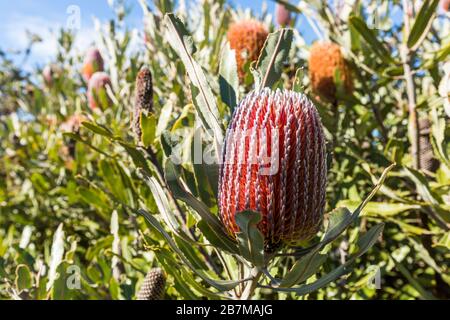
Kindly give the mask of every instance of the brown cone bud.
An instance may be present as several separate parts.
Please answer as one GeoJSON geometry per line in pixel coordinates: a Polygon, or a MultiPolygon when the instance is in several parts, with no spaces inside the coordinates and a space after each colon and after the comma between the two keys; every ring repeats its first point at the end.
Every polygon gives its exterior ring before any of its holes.
{"type": "Polygon", "coordinates": [[[426,117],[419,120],[419,125],[420,135],[419,139],[420,149],[420,168],[427,171],[431,172],[435,172],[439,167],[439,161],[434,157],[433,148],[430,139],[430,128],[431,126],[429,121],[426,117]]]}
{"type": "Polygon", "coordinates": [[[317,94],[331,102],[336,101],[336,91],[335,76],[336,70],[339,70],[342,83],[347,93],[351,93],[353,89],[351,73],[345,60],[342,54],[341,49],[337,44],[332,43],[316,42],[311,46],[309,61],[309,75],[313,92],[317,94]]]}
{"type": "Polygon", "coordinates": [[[142,132],[141,131],[141,125],[140,123],[141,113],[150,114],[153,110],[153,96],[152,75],[150,71],[147,67],[143,67],[139,72],[136,78],[135,99],[133,119],[132,127],[137,139],[140,140],[142,132]]]}
{"type": "Polygon", "coordinates": [[[252,62],[257,60],[266,40],[268,33],[267,29],[261,22],[254,20],[244,20],[232,24],[229,29],[227,35],[228,40],[230,43],[230,47],[236,51],[236,58],[239,77],[241,81],[244,79],[245,75],[244,65],[248,62],[252,62]]]}
{"type": "Polygon", "coordinates": [[[264,237],[266,251],[271,251],[282,243],[291,244],[311,238],[317,233],[321,224],[325,204],[326,170],[326,154],[325,139],[320,118],[314,105],[305,95],[293,91],[264,89],[258,92],[252,92],[243,99],[235,111],[227,131],[219,182],[219,199],[220,217],[227,230],[233,236],[239,231],[235,221],[235,214],[242,211],[251,210],[261,212],[262,220],[258,226],[264,237]]]}
{"type": "Polygon", "coordinates": [[[148,272],[145,278],[137,295],[137,300],[161,300],[164,295],[166,279],[163,271],[159,268],[154,268],[148,272]]]}

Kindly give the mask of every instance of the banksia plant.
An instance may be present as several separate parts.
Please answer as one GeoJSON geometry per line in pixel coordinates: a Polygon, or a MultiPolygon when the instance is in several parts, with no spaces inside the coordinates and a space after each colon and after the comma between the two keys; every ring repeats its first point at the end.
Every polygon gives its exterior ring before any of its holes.
{"type": "Polygon", "coordinates": [[[282,4],[278,3],[276,3],[275,8],[275,14],[276,20],[278,25],[282,27],[289,25],[291,21],[291,14],[289,10],[282,4]]]}
{"type": "Polygon", "coordinates": [[[42,76],[45,84],[47,87],[52,87],[54,80],[54,69],[52,65],[46,65],[42,72],[42,76]]]}
{"type": "Polygon", "coordinates": [[[324,98],[330,102],[335,102],[336,98],[336,89],[335,77],[336,73],[339,73],[340,80],[346,92],[347,93],[351,93],[353,88],[351,73],[349,68],[342,54],[340,46],[334,43],[320,42],[316,42],[311,46],[309,61],[309,76],[313,92],[319,96],[324,98]]]}
{"type": "Polygon", "coordinates": [[[234,114],[228,129],[224,148],[223,159],[219,185],[219,198],[220,216],[229,233],[234,234],[239,231],[235,221],[235,214],[240,211],[251,210],[260,212],[263,218],[258,226],[264,237],[265,247],[268,252],[284,243],[293,244],[312,237],[319,229],[325,204],[326,166],[325,140],[320,118],[312,102],[304,95],[293,91],[264,89],[258,92],[252,92],[241,101],[234,114]]]}
{"type": "Polygon", "coordinates": [[[90,82],[89,81],[94,74],[94,73],[104,71],[104,61],[101,54],[99,50],[95,48],[90,48],[87,52],[83,63],[82,72],[83,77],[86,82],[90,82]]]}
{"type": "Polygon", "coordinates": [[[132,126],[136,139],[140,141],[142,133],[141,124],[141,114],[149,115],[153,110],[153,95],[152,76],[150,71],[147,67],[143,67],[139,72],[136,79],[135,98],[133,114],[133,119],[132,126]]]}
{"type": "Polygon", "coordinates": [[[99,108],[103,110],[110,106],[111,102],[106,90],[108,86],[111,86],[111,80],[109,75],[103,72],[97,72],[92,75],[89,81],[88,88],[88,98],[89,106],[93,109],[99,108]]]}
{"type": "Polygon", "coordinates": [[[257,60],[266,40],[268,33],[267,29],[261,22],[251,19],[253,20],[244,20],[233,23],[229,28],[227,35],[227,38],[230,43],[230,47],[235,50],[237,66],[238,68],[238,74],[241,81],[245,78],[245,65],[249,62],[255,61],[257,60]]]}
{"type": "Polygon", "coordinates": [[[160,300],[163,298],[165,289],[166,279],[164,272],[159,268],[154,268],[149,271],[146,276],[137,295],[137,300],[160,300]]]}

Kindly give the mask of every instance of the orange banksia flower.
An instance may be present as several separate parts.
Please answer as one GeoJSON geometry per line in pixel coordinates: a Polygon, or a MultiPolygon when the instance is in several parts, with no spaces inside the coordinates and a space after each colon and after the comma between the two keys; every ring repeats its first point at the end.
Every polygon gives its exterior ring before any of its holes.
{"type": "Polygon", "coordinates": [[[134,110],[132,127],[137,139],[141,140],[140,139],[142,133],[141,130],[140,120],[142,112],[149,114],[153,109],[153,96],[152,75],[150,71],[147,67],[143,67],[139,72],[136,79],[135,98],[134,110]]]}
{"type": "Polygon", "coordinates": [[[316,42],[311,46],[309,61],[309,74],[313,92],[326,99],[331,102],[336,101],[336,93],[335,74],[338,69],[340,74],[340,78],[347,93],[351,93],[353,88],[352,83],[352,79],[350,70],[342,54],[340,46],[334,43],[316,42]]]}
{"type": "Polygon", "coordinates": [[[238,230],[235,220],[235,214],[242,211],[251,210],[261,212],[262,220],[258,226],[264,237],[266,250],[271,251],[283,243],[290,244],[311,238],[318,230],[321,224],[325,203],[326,169],[326,158],[325,139],[320,118],[314,104],[304,95],[293,91],[265,89],[259,92],[253,91],[243,99],[235,111],[226,134],[219,184],[219,204],[221,220],[230,234],[234,235],[238,230]]]}
{"type": "Polygon", "coordinates": [[[279,26],[283,27],[289,25],[291,21],[291,14],[289,10],[282,4],[278,3],[276,3],[275,8],[275,14],[276,20],[279,26]]]}
{"type": "Polygon", "coordinates": [[[248,62],[256,61],[258,59],[260,52],[263,47],[268,34],[266,27],[261,22],[254,20],[244,20],[232,24],[229,29],[227,34],[227,38],[230,43],[230,47],[235,50],[239,77],[241,81],[245,76],[244,66],[248,62]]]}
{"type": "Polygon", "coordinates": [[[94,73],[102,71],[104,71],[104,61],[99,50],[95,48],[90,48],[86,54],[83,64],[82,73],[84,78],[86,82],[88,82],[94,73]]]}
{"type": "Polygon", "coordinates": [[[111,86],[111,80],[108,74],[101,72],[94,73],[89,81],[88,88],[88,99],[89,105],[92,109],[99,108],[103,110],[111,105],[111,101],[107,93],[107,86],[111,86]]]}

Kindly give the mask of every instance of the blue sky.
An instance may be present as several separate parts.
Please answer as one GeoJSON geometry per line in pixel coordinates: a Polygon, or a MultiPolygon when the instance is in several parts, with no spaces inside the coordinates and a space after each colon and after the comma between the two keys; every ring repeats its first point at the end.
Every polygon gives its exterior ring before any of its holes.
{"type": "MultiPolygon", "coordinates": [[[[54,55],[56,49],[55,34],[61,26],[66,26],[69,14],[67,11],[71,5],[75,5],[79,7],[81,20],[81,28],[77,37],[76,44],[80,49],[89,46],[94,40],[94,27],[93,16],[98,17],[102,22],[106,21],[113,16],[112,9],[108,6],[108,0],[0,0],[0,49],[5,50],[15,50],[22,49],[28,44],[26,29],[41,36],[45,41],[35,46],[29,64],[34,64],[42,65],[51,61],[54,55]]],[[[131,15],[128,17],[127,24],[131,27],[141,28],[142,18],[142,10],[137,0],[126,0],[132,9],[131,15]]],[[[231,4],[250,8],[255,12],[260,12],[263,1],[247,0],[229,0],[231,4]]],[[[308,32],[308,25],[300,20],[299,24],[306,25],[301,29],[306,31],[306,37],[311,37],[313,32],[308,32]]],[[[274,2],[270,0],[266,1],[269,12],[273,12],[274,2]]]]}

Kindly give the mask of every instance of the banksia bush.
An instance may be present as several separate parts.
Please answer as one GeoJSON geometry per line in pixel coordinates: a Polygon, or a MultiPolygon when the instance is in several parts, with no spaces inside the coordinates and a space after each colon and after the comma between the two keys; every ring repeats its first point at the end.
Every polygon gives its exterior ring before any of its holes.
{"type": "Polygon", "coordinates": [[[259,228],[264,237],[265,247],[268,251],[283,243],[289,244],[308,239],[317,233],[321,222],[325,203],[326,167],[325,141],[320,118],[313,103],[304,95],[296,92],[265,89],[259,92],[252,92],[241,101],[234,114],[227,132],[219,185],[219,198],[220,216],[228,231],[232,234],[239,232],[235,220],[235,214],[241,211],[248,210],[258,211],[263,215],[259,228]]]}
{"type": "Polygon", "coordinates": [[[143,67],[139,72],[136,79],[135,98],[132,127],[135,134],[137,140],[140,140],[142,132],[141,131],[141,114],[143,113],[147,115],[152,112],[153,108],[153,95],[152,76],[150,71],[147,67],[143,67]]]}
{"type": "Polygon", "coordinates": [[[235,50],[239,77],[242,82],[245,76],[245,67],[246,63],[258,60],[260,52],[263,47],[268,34],[267,28],[260,22],[255,20],[243,20],[234,23],[230,26],[227,35],[228,40],[230,43],[230,47],[235,50]]]}
{"type": "Polygon", "coordinates": [[[111,80],[108,74],[101,72],[97,72],[92,75],[89,81],[88,88],[88,98],[89,106],[93,109],[99,108],[103,110],[107,108],[111,103],[111,101],[107,93],[107,86],[111,86],[111,80]]]}
{"type": "Polygon", "coordinates": [[[289,10],[282,4],[278,3],[276,3],[275,10],[275,14],[276,20],[278,25],[282,27],[289,25],[291,21],[291,14],[289,10]]]}
{"type": "Polygon", "coordinates": [[[95,48],[90,48],[87,52],[84,60],[82,70],[82,74],[86,82],[90,80],[94,73],[104,71],[104,61],[101,54],[99,50],[95,48]]]}
{"type": "Polygon", "coordinates": [[[159,268],[154,268],[148,272],[145,278],[137,295],[137,300],[160,300],[163,298],[165,289],[166,278],[163,271],[159,268]]]}
{"type": "Polygon", "coordinates": [[[353,87],[351,73],[349,68],[342,54],[340,46],[334,43],[316,42],[311,46],[309,61],[309,75],[313,92],[331,102],[335,102],[336,98],[336,90],[335,75],[337,71],[340,75],[340,79],[346,92],[351,94],[353,87]]]}

